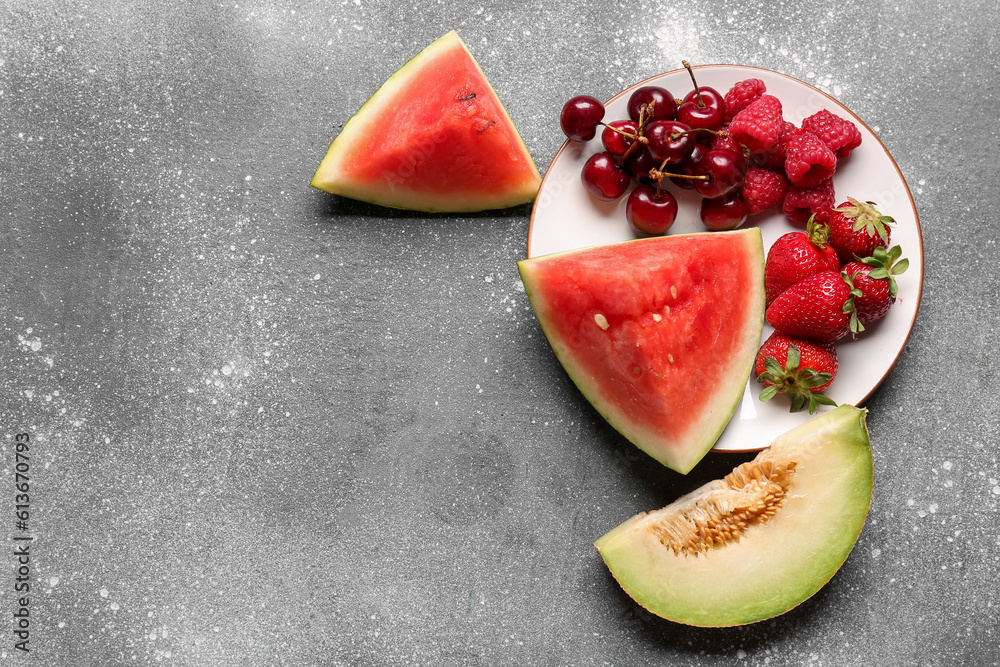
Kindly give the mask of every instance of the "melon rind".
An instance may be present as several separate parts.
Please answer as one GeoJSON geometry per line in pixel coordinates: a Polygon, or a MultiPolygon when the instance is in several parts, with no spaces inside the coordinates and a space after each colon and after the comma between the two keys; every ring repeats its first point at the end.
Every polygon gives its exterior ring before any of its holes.
{"type": "Polygon", "coordinates": [[[683,505],[710,487],[704,486],[663,509],[634,516],[595,541],[595,545],[616,580],[636,602],[654,614],[679,623],[698,626],[732,626],[756,622],[785,613],[817,593],[844,564],[862,531],[871,503],[873,487],[873,462],[864,409],[843,405],[811,419],[780,436],[757,456],[797,462],[787,494],[774,517],[749,527],[739,540],[716,546],[699,555],[676,554],[657,540],[650,528],[667,513],[682,511],[683,505]]]}
{"type": "MultiPolygon", "coordinates": [[[[507,111],[476,60],[454,29],[436,40],[398,69],[362,106],[348,121],[329,147],[310,184],[328,193],[392,208],[433,212],[470,212],[511,207],[533,201],[541,182],[540,173],[507,111]],[[430,191],[409,187],[404,179],[394,179],[389,188],[386,183],[357,176],[356,162],[366,160],[369,136],[397,132],[398,128],[384,127],[381,121],[383,114],[394,105],[409,103],[399,96],[413,77],[430,75],[434,61],[444,55],[455,58],[467,58],[481,77],[476,83],[488,94],[498,116],[495,120],[511,138],[518,168],[523,171],[523,177],[509,187],[462,192],[430,191]]],[[[422,128],[429,132],[434,128],[422,128]]],[[[476,146],[469,146],[471,152],[476,146]]]]}
{"type": "MultiPolygon", "coordinates": [[[[713,446],[723,432],[744,395],[760,341],[764,318],[764,251],[760,229],[752,227],[728,232],[708,232],[637,239],[595,247],[564,251],[520,261],[518,265],[523,284],[541,327],[556,356],[576,386],[600,414],[623,436],[662,464],[682,474],[689,472],[713,446]],[[619,377],[596,377],[588,370],[587,357],[591,354],[607,354],[606,350],[578,351],[573,348],[587,332],[568,331],[560,326],[564,314],[552,305],[553,275],[561,260],[589,262],[588,256],[599,253],[609,255],[606,268],[627,281],[632,268],[615,261],[614,254],[618,248],[641,249],[652,257],[666,252],[671,244],[675,250],[690,241],[726,244],[728,253],[741,262],[747,278],[733,288],[743,291],[748,308],[727,324],[739,332],[735,344],[713,357],[711,364],[718,364],[716,377],[695,387],[688,384],[673,387],[674,392],[698,392],[705,402],[696,414],[685,413],[679,416],[686,422],[682,437],[673,437],[662,427],[628,415],[621,405],[620,396],[610,397],[609,392],[620,393],[620,388],[628,385],[630,379],[619,377]]],[[[700,262],[696,249],[676,260],[680,262],[700,262]]],[[[652,358],[667,355],[665,350],[649,349],[642,352],[652,358]]],[[[637,289],[623,281],[621,297],[637,289]]],[[[585,321],[580,324],[581,331],[593,326],[593,322],[585,321]]],[[[704,345],[706,341],[689,341],[694,346],[704,345]]],[[[633,402],[646,398],[635,395],[633,402]]],[[[581,285],[581,293],[587,293],[586,286],[581,285]]],[[[608,299],[615,302],[615,294],[608,299]]]]}

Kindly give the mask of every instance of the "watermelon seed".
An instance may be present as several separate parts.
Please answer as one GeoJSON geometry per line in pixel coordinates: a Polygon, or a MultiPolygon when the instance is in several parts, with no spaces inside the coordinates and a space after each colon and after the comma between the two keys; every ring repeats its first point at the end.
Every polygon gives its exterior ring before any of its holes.
{"type": "Polygon", "coordinates": [[[668,318],[670,315],[670,309],[669,305],[665,305],[664,308],[664,313],[668,318]]]}
{"type": "Polygon", "coordinates": [[[658,314],[653,312],[652,317],[654,320],[654,321],[658,322],[662,320],[662,317],[658,314]]]}
{"type": "Polygon", "coordinates": [[[597,324],[601,329],[606,331],[609,327],[609,323],[604,315],[600,313],[594,315],[594,319],[597,324]]]}
{"type": "Polygon", "coordinates": [[[671,285],[673,286],[670,287],[670,292],[673,299],[676,299],[678,294],[676,286],[671,285]]]}
{"type": "Polygon", "coordinates": [[[674,358],[672,354],[668,353],[667,357],[669,362],[672,363],[674,363],[674,358]]]}

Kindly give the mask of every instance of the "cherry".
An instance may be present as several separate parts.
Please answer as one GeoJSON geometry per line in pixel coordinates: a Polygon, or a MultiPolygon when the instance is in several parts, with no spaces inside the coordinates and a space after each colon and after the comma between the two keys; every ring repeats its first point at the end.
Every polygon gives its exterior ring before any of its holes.
{"type": "MultiPolygon", "coordinates": [[[[702,157],[709,149],[704,143],[696,142],[693,147],[692,151],[686,159],[681,162],[671,166],[671,173],[689,176],[694,176],[694,167],[702,157]]],[[[690,178],[680,178],[671,176],[671,181],[678,186],[687,189],[695,189],[695,181],[690,178]]]]}
{"type": "Polygon", "coordinates": [[[670,92],[662,87],[654,86],[643,86],[633,92],[628,101],[627,108],[629,118],[637,123],[640,121],[640,114],[643,106],[647,105],[647,112],[644,116],[644,120],[672,120],[676,118],[677,102],[670,92]],[[649,103],[654,103],[650,113],[648,109],[649,103]]]}
{"type": "Polygon", "coordinates": [[[581,177],[583,185],[592,196],[602,201],[610,201],[621,197],[630,184],[629,176],[618,166],[613,155],[608,152],[600,152],[591,155],[584,165],[581,177]]]}
{"type": "Polygon", "coordinates": [[[644,133],[649,142],[647,148],[653,159],[665,164],[674,164],[682,161],[689,156],[694,147],[696,140],[690,132],[690,127],[677,121],[669,120],[655,120],[645,127],[644,133]]]}
{"type": "Polygon", "coordinates": [[[563,131],[571,141],[588,141],[594,138],[597,128],[604,116],[605,109],[602,103],[594,97],[587,95],[582,95],[574,97],[567,101],[563,107],[560,120],[563,131]]]}
{"type": "Polygon", "coordinates": [[[662,235],[671,227],[677,217],[678,209],[678,202],[674,195],[670,192],[651,185],[638,185],[629,196],[626,205],[626,217],[632,229],[637,232],[652,235],[662,235]]]}
{"type": "Polygon", "coordinates": [[[637,123],[631,120],[618,120],[608,123],[602,133],[602,142],[606,150],[617,158],[622,158],[636,139],[638,127],[637,123]]]}
{"type": "Polygon", "coordinates": [[[684,97],[677,109],[677,119],[693,128],[702,128],[716,130],[722,126],[725,120],[726,109],[724,96],[713,88],[705,86],[699,87],[690,64],[686,60],[681,62],[689,73],[695,88],[684,97]]]}
{"type": "Polygon", "coordinates": [[[713,231],[720,231],[736,229],[746,221],[750,209],[737,192],[715,199],[703,199],[701,203],[700,212],[701,219],[706,228],[713,231]]]}
{"type": "Polygon", "coordinates": [[[659,163],[653,159],[645,146],[641,146],[625,158],[624,163],[624,167],[631,177],[640,183],[645,184],[651,184],[655,183],[654,179],[650,176],[650,170],[655,169],[659,167],[659,163]]]}
{"type": "Polygon", "coordinates": [[[713,199],[722,197],[736,189],[742,182],[748,166],[747,160],[743,154],[724,148],[707,150],[693,168],[693,175],[698,176],[707,176],[702,180],[694,180],[694,187],[704,198],[713,199]]]}

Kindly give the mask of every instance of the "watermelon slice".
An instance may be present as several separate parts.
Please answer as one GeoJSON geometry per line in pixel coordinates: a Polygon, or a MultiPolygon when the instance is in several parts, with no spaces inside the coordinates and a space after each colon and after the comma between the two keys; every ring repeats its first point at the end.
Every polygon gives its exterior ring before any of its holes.
{"type": "Polygon", "coordinates": [[[541,179],[537,168],[512,121],[480,67],[455,31],[451,31],[428,46],[392,75],[346,124],[330,146],[310,185],[327,192],[389,207],[435,212],[463,212],[502,208],[526,203],[535,198],[541,179]]]}
{"type": "Polygon", "coordinates": [[[746,387],[761,336],[764,311],[764,251],[759,228],[645,238],[531,258],[518,262],[522,280],[539,322],[561,364],[583,394],[619,433],[657,460],[680,473],[687,473],[713,446],[733,414],[746,387]]]}

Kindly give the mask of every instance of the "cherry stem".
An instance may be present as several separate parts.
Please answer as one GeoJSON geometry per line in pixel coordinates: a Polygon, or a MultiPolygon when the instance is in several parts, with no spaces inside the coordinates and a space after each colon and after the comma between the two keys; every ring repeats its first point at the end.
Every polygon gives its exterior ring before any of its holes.
{"type": "Polygon", "coordinates": [[[691,129],[669,135],[669,139],[673,141],[687,134],[698,132],[707,132],[717,136],[728,136],[728,130],[716,130],[708,128],[691,128],[691,129]]]}
{"type": "Polygon", "coordinates": [[[705,107],[693,70],[690,64],[687,60],[682,60],[682,64],[688,71],[693,83],[696,95],[698,102],[698,107],[703,108],[705,107]]]}
{"type": "Polygon", "coordinates": [[[633,134],[612,126],[606,123],[600,122],[601,125],[619,134],[644,144],[648,144],[648,138],[642,135],[637,132],[633,134]]]}
{"type": "Polygon", "coordinates": [[[694,180],[707,180],[711,177],[707,175],[693,175],[672,173],[663,171],[669,161],[664,161],[657,170],[656,168],[650,170],[649,174],[650,178],[659,181],[664,177],[680,178],[694,180]]]}

